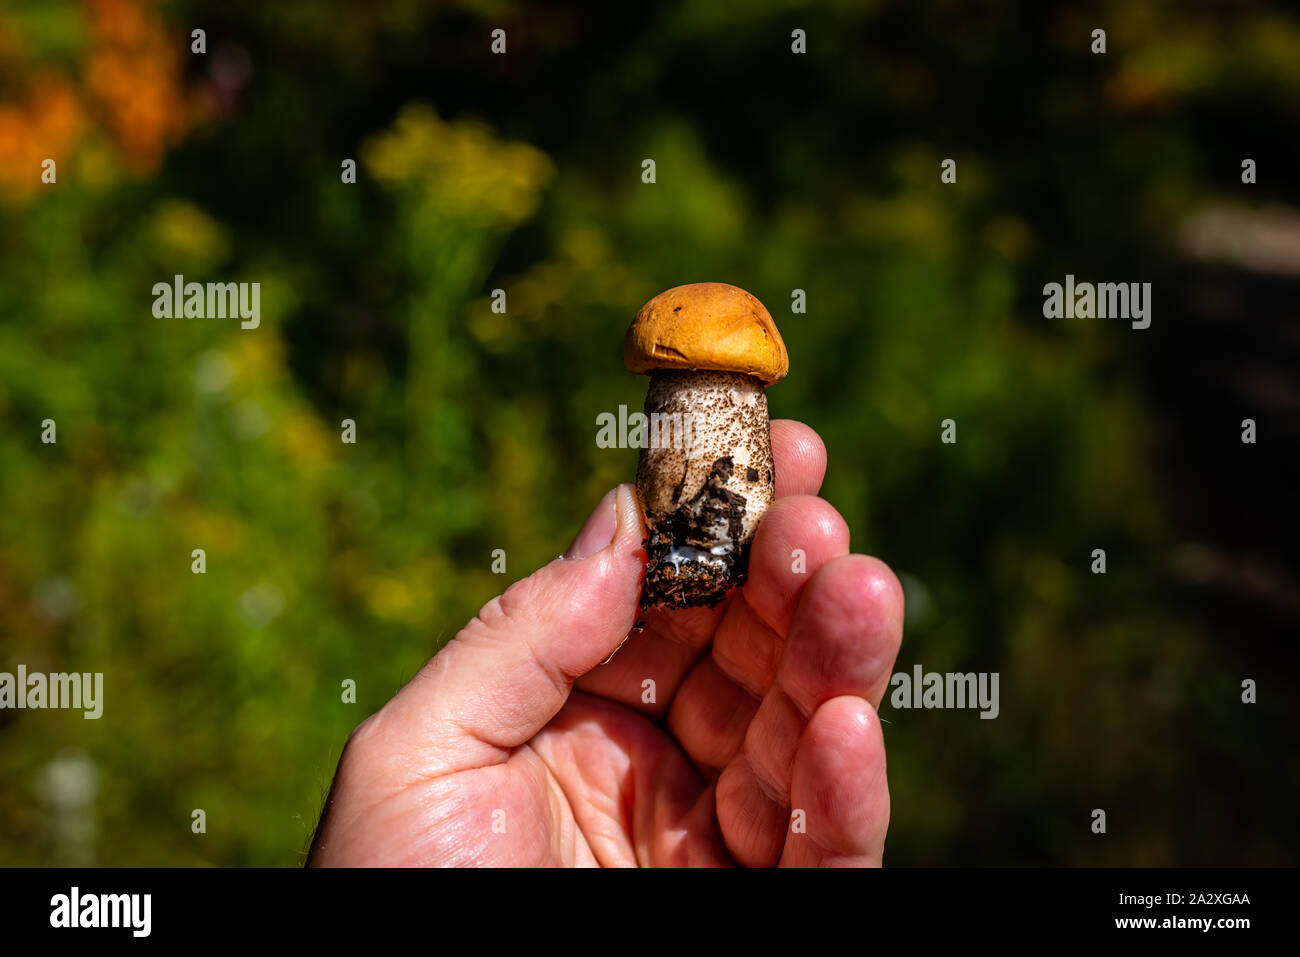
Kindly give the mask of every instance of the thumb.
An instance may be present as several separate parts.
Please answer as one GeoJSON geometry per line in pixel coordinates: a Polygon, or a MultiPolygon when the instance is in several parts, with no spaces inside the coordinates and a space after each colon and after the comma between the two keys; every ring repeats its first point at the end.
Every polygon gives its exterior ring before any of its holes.
{"type": "Polygon", "coordinates": [[[625,483],[607,493],[580,531],[569,551],[488,602],[443,650],[373,719],[402,734],[429,759],[420,763],[424,774],[441,774],[497,762],[538,733],[563,706],[575,679],[610,657],[634,626],[645,560],[641,514],[634,486],[625,483]]]}

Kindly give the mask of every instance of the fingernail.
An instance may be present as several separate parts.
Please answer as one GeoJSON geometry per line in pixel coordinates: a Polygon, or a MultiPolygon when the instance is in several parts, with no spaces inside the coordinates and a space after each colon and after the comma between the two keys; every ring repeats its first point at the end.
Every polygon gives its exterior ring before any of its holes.
{"type": "Polygon", "coordinates": [[[613,540],[618,541],[630,549],[641,549],[645,536],[642,514],[636,491],[636,486],[627,482],[617,487],[617,499],[615,507],[617,512],[618,520],[613,540]]]}
{"type": "Polygon", "coordinates": [[[609,545],[613,539],[620,521],[617,506],[618,487],[605,494],[584,524],[563,557],[567,560],[578,560],[586,558],[609,545]]]}

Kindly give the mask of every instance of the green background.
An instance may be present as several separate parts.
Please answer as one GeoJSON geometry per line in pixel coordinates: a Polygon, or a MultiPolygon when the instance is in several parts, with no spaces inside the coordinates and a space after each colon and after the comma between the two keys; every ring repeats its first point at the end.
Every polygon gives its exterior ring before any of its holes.
{"type": "Polygon", "coordinates": [[[606,488],[634,477],[636,451],[596,448],[596,416],[643,402],[645,382],[622,369],[621,337],[636,307],[667,286],[710,279],[753,291],[775,315],[791,355],[791,375],[768,393],[773,413],[812,424],[830,450],[824,496],[846,516],[856,549],[885,558],[905,582],[909,616],[897,670],[1000,672],[1001,715],[884,708],[892,800],[886,864],[1277,864],[1297,861],[1296,727],[1298,368],[1300,20],[1259,3],[686,2],[582,8],[551,3],[230,3],[42,0],[0,8],[0,670],[104,672],[104,718],[63,711],[0,711],[0,864],[299,865],[344,740],[487,600],[561,551],[606,488]],[[1121,321],[1043,319],[1041,287],[1070,273],[1085,281],[1153,282],[1153,327],[1137,332],[1121,321]],[[193,281],[260,281],[262,324],[153,318],[151,286],[179,273],[193,281]],[[507,30],[508,54],[489,54],[494,28],[507,30]],[[957,159],[957,184],[939,182],[942,159],[957,159]],[[1108,834],[1090,833],[1093,808],[1107,810],[1108,834]],[[206,29],[207,53],[189,53],[192,28],[206,29]],[[1240,182],[1244,157],[1258,162],[1258,184],[1240,182]],[[1259,682],[1258,704],[1241,703],[1244,678],[1259,682]],[[1107,550],[1107,574],[1091,574],[1092,549],[1107,550]],[[206,549],[207,574],[190,573],[193,548],[206,549]],[[792,289],[807,291],[807,314],[791,314],[792,289]],[[40,183],[44,158],[57,160],[57,184],[40,183]],[[340,443],[341,420],[356,421],[357,444],[340,443]],[[1257,420],[1258,444],[1241,443],[1245,417],[1257,420]],[[57,445],[39,441],[45,418],[57,421],[57,445]],[[1107,30],[1107,53],[1091,54],[1093,29],[1107,30]],[[957,421],[957,444],[939,442],[945,418],[957,421]],[[340,182],[344,158],[357,161],[356,185],[340,182]],[[807,31],[807,54],[791,53],[793,29],[807,31]],[[656,160],[657,183],[641,183],[642,159],[656,160]],[[490,572],[496,548],[506,550],[508,575],[490,572]],[[496,287],[507,290],[507,314],[489,308],[496,287]]]}

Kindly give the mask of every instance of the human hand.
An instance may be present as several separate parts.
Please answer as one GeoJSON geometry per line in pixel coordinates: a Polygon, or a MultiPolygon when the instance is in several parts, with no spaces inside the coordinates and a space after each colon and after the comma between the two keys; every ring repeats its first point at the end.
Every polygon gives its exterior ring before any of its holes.
{"type": "Polygon", "coordinates": [[[797,421],[771,422],[777,499],[762,521],[752,545],[747,583],[716,608],[648,612],[644,632],[627,637],[638,617],[644,534],[633,485],[621,485],[603,498],[566,554],[496,597],[383,708],[356,728],[344,751],[308,862],[312,865],[663,866],[705,865],[782,866],[879,865],[890,813],[883,738],[877,713],[901,641],[903,596],[895,575],[879,560],[848,552],[848,526],[831,506],[817,496],[826,467],[825,448],[815,432],[797,421]]]}

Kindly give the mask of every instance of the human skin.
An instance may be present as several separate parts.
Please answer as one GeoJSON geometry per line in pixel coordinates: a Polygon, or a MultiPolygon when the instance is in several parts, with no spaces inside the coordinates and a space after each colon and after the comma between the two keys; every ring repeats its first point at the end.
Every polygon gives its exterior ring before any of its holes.
{"type": "Polygon", "coordinates": [[[755,534],[748,582],[716,608],[646,612],[645,630],[624,640],[637,621],[643,529],[631,484],[610,491],[589,518],[567,553],[496,597],[389,702],[354,731],[345,748],[308,860],[317,866],[727,866],[868,866],[881,864],[889,815],[884,743],[877,713],[901,640],[904,598],[894,574],[876,558],[850,554],[847,524],[829,504],[816,496],[826,469],[825,447],[814,431],[795,421],[771,422],[777,497],[755,534]],[[646,703],[646,680],[654,681],[654,703],[646,703]],[[792,552],[805,553],[802,573],[792,552]]]}

